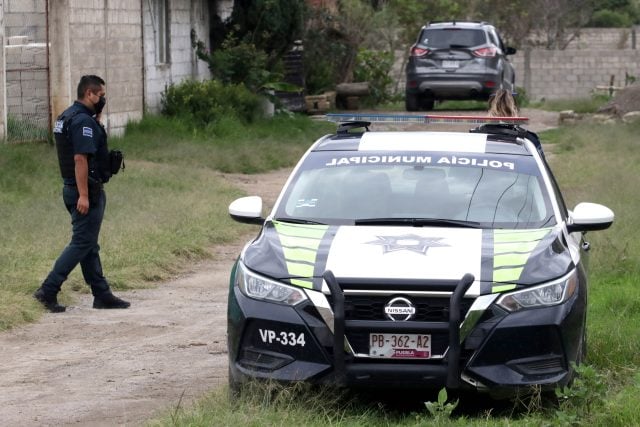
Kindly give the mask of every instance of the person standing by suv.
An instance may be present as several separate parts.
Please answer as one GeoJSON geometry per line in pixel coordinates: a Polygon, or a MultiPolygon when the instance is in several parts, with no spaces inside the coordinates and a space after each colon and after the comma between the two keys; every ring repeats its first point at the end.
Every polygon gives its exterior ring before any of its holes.
{"type": "Polygon", "coordinates": [[[57,118],[53,131],[55,137],[60,169],[63,180],[63,201],[67,210],[71,216],[72,228],[72,239],[55,262],[52,269],[34,296],[45,308],[52,312],[64,312],[66,307],[58,303],[57,296],[63,283],[74,268],[80,263],[84,279],[90,287],[94,297],[93,308],[105,309],[128,308],[131,304],[113,295],[103,273],[99,253],[98,238],[106,204],[106,198],[103,186],[111,177],[111,169],[106,132],[100,121],[102,111],[106,103],[105,80],[95,75],[86,75],[81,78],[77,88],[77,100],[57,118]]]}
{"type": "Polygon", "coordinates": [[[513,95],[508,91],[504,89],[500,89],[490,96],[489,101],[489,106],[488,115],[491,117],[518,117],[518,109],[513,95]]]}

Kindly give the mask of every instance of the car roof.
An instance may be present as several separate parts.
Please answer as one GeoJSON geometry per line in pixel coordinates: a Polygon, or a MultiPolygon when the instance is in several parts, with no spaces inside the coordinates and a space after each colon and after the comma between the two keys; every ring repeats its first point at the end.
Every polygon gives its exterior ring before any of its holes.
{"type": "Polygon", "coordinates": [[[474,28],[481,29],[485,27],[492,27],[492,25],[486,22],[482,21],[432,21],[423,27],[424,28],[432,29],[437,28],[474,28]]]}
{"type": "Polygon", "coordinates": [[[360,132],[356,133],[344,132],[326,136],[317,142],[311,151],[350,151],[405,152],[409,151],[416,152],[422,151],[439,152],[507,154],[525,156],[532,156],[523,140],[518,136],[477,132],[440,132],[418,131],[394,131],[392,132],[360,132]]]}

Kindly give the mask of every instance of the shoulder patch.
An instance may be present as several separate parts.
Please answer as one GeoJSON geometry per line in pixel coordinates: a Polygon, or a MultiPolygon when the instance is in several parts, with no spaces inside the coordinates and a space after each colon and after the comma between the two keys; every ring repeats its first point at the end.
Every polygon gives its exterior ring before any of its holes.
{"type": "Polygon", "coordinates": [[[82,135],[88,137],[93,137],[93,129],[90,127],[83,127],[82,130],[82,135]]]}
{"type": "Polygon", "coordinates": [[[63,120],[57,120],[54,125],[53,132],[54,133],[62,133],[64,122],[63,120]]]}

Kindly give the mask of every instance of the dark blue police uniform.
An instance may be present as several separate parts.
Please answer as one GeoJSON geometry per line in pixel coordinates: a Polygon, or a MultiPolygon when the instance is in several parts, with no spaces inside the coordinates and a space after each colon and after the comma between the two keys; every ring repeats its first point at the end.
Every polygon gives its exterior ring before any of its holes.
{"type": "Polygon", "coordinates": [[[72,238],[55,263],[52,270],[42,284],[42,289],[46,295],[55,296],[60,290],[62,284],[75,267],[80,264],[84,279],[91,288],[92,294],[96,297],[110,293],[109,285],[103,274],[99,253],[98,238],[106,205],[106,196],[102,185],[110,179],[109,156],[106,132],[102,125],[93,117],[94,112],[76,100],[73,105],[63,112],[58,118],[54,127],[54,132],[63,183],[63,201],[71,217],[72,229],[72,238]],[[76,208],[79,196],[75,178],[75,166],[74,157],[77,153],[87,155],[89,167],[89,212],[85,215],[80,214],[76,208]]]}

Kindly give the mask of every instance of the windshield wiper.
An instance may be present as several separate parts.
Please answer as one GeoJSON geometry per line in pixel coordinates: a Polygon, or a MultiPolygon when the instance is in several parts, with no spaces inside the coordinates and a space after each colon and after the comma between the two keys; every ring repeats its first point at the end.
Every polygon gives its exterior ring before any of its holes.
{"type": "Polygon", "coordinates": [[[273,220],[280,222],[285,222],[297,224],[301,224],[320,225],[327,225],[324,223],[312,220],[297,218],[276,218],[273,220]]]}
{"type": "Polygon", "coordinates": [[[425,226],[445,226],[467,228],[482,228],[479,222],[459,220],[435,218],[368,218],[364,219],[358,219],[354,221],[354,225],[389,225],[412,226],[418,227],[425,226]]]}

